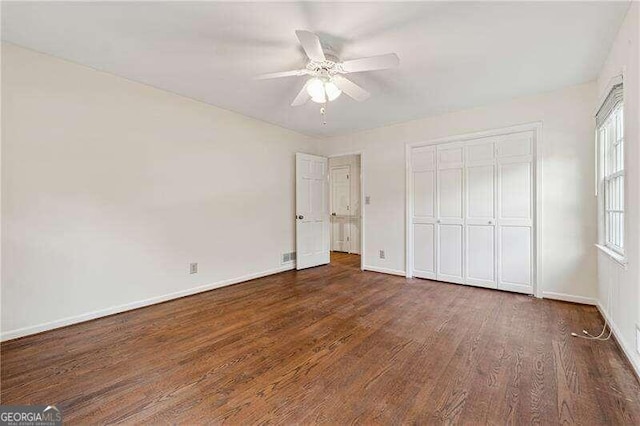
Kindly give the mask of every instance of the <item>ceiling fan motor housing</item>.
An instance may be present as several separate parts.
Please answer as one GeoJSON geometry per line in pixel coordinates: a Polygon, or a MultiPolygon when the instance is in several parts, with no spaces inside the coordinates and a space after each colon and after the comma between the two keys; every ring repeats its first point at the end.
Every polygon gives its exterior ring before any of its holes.
{"type": "Polygon", "coordinates": [[[335,56],[331,55],[325,55],[327,60],[321,61],[310,60],[306,67],[314,76],[322,78],[329,78],[336,74],[345,73],[339,61],[335,56]]]}

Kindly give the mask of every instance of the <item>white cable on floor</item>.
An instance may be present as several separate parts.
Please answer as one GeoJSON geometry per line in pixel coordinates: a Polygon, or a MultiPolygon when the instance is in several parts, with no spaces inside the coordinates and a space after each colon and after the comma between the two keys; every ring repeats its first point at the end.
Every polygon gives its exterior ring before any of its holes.
{"type": "Polygon", "coordinates": [[[607,336],[603,337],[604,334],[607,328],[608,323],[607,325],[606,319],[602,330],[602,331],[599,336],[594,336],[585,330],[583,330],[583,334],[585,334],[585,336],[580,335],[576,333],[571,333],[572,336],[575,337],[583,338],[589,340],[594,340],[605,341],[609,339],[612,333],[611,327],[609,327],[609,332],[607,336]]]}
{"type": "MultiPolygon", "coordinates": [[[[612,332],[612,328],[608,324],[606,316],[602,314],[604,322],[602,332],[598,336],[594,336],[585,330],[582,330],[584,336],[578,334],[574,332],[571,333],[571,336],[590,340],[607,341],[611,336],[612,332]],[[609,332],[607,336],[603,337],[608,326],[609,332]]],[[[612,293],[612,286],[610,282],[607,291],[607,306],[610,312],[612,293]]]]}

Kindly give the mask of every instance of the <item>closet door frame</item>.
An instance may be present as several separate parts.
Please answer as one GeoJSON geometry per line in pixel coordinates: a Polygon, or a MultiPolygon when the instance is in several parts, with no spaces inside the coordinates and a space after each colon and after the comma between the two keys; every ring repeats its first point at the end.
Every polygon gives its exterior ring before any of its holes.
{"type": "Polygon", "coordinates": [[[542,242],[542,227],[543,210],[542,197],[543,183],[542,176],[543,172],[542,139],[542,122],[535,122],[525,124],[477,132],[462,134],[454,136],[424,141],[405,145],[405,180],[405,215],[405,262],[405,275],[408,279],[413,277],[413,225],[412,214],[413,210],[412,163],[412,150],[417,147],[462,142],[483,138],[501,136],[515,133],[533,131],[533,182],[534,186],[533,195],[534,211],[533,224],[534,228],[533,243],[532,274],[533,295],[538,298],[542,297],[544,286],[542,281],[543,273],[543,261],[541,253],[542,242]]]}

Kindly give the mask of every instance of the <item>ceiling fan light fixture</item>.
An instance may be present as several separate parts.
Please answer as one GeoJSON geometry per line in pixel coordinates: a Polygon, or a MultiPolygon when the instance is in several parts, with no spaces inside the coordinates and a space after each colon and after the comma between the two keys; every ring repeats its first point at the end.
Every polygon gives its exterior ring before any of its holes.
{"type": "Polygon", "coordinates": [[[324,86],[325,91],[328,101],[332,101],[336,99],[340,96],[342,92],[333,82],[329,81],[327,81],[324,86]]]}
{"type": "Polygon", "coordinates": [[[307,92],[311,98],[312,101],[318,103],[324,103],[328,101],[332,101],[338,98],[342,92],[333,82],[319,78],[315,77],[310,80],[307,85],[307,92]]]}
{"type": "Polygon", "coordinates": [[[322,103],[326,102],[326,98],[325,87],[324,83],[321,79],[317,78],[312,78],[307,85],[307,92],[313,101],[317,103],[322,103]]]}

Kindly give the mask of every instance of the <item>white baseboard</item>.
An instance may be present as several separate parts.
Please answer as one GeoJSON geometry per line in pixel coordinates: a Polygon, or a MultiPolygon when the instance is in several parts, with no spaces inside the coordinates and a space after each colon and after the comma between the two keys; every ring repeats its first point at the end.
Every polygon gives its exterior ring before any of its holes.
{"type": "Polygon", "coordinates": [[[544,298],[557,300],[569,302],[577,303],[581,304],[594,305],[594,306],[598,304],[596,299],[592,298],[561,293],[542,291],[542,297],[544,298]]]}
{"type": "Polygon", "coordinates": [[[376,272],[393,275],[397,275],[400,276],[405,277],[405,271],[379,267],[370,266],[364,265],[363,270],[371,271],[376,272]]]}
{"type": "Polygon", "coordinates": [[[171,300],[239,283],[290,270],[295,269],[295,263],[290,262],[276,268],[235,278],[225,280],[155,297],[86,313],[49,322],[4,332],[0,334],[0,341],[5,341],[58,328],[83,322],[106,316],[131,310],[160,303],[171,300]]]}
{"type": "Polygon", "coordinates": [[[612,320],[600,303],[598,302],[596,305],[602,316],[605,318],[609,325],[616,340],[632,367],[639,381],[640,379],[640,363],[636,362],[633,356],[633,348],[628,347],[626,343],[622,337],[622,334],[615,323],[612,320]]]}

